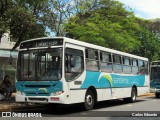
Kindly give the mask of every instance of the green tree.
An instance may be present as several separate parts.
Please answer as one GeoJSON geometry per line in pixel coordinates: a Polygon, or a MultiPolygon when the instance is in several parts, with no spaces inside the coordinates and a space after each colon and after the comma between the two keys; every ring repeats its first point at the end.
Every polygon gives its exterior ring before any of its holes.
{"type": "Polygon", "coordinates": [[[134,16],[133,13],[126,11],[121,3],[114,1],[106,0],[108,1],[100,1],[99,4],[96,9],[87,12],[83,14],[78,14],[75,16],[69,19],[67,25],[66,23],[66,27],[67,35],[66,36],[74,38],[91,43],[109,47],[115,49],[128,52],[132,51],[137,44],[139,44],[139,41],[138,41],[136,36],[135,35],[140,29],[139,25],[134,21],[136,21],[134,16]]]}
{"type": "Polygon", "coordinates": [[[64,24],[69,17],[73,16],[78,13],[81,14],[92,9],[96,6],[97,0],[65,0],[48,0],[48,2],[45,6],[43,10],[43,18],[42,18],[46,26],[57,36],[65,36],[66,33],[64,28],[64,24]]]}
{"type": "MultiPolygon", "coordinates": [[[[32,38],[38,37],[42,37],[46,36],[46,26],[44,25],[44,21],[42,21],[42,16],[44,5],[47,1],[48,0],[40,0],[42,1],[36,0],[13,0],[15,1],[9,0],[0,0],[6,2],[1,2],[1,3],[0,7],[4,9],[3,12],[1,10],[0,14],[2,15],[0,18],[0,25],[2,25],[1,29],[0,30],[0,35],[1,35],[6,32],[9,31],[11,36],[12,36],[12,40],[16,41],[16,45],[12,48],[14,49],[18,46],[21,41],[32,38]],[[6,7],[3,7],[4,6],[6,7]]],[[[1,37],[3,36],[0,36],[1,37]]]]}
{"type": "Polygon", "coordinates": [[[11,0],[0,0],[0,27],[1,25],[0,30],[0,39],[1,39],[3,34],[6,32],[7,32],[8,28],[8,25],[9,21],[7,17],[7,12],[9,7],[11,7],[11,0]]]}
{"type": "Polygon", "coordinates": [[[105,0],[101,0],[98,2],[98,6],[92,10],[85,12],[82,14],[77,13],[75,16],[71,17],[65,25],[66,27],[66,32],[67,32],[66,36],[69,37],[76,39],[94,44],[103,46],[122,51],[131,53],[145,57],[147,57],[151,60],[157,58],[158,54],[159,46],[157,42],[157,38],[154,34],[150,32],[146,26],[144,26],[144,25],[146,21],[135,17],[134,13],[128,11],[124,8],[122,4],[116,1],[105,0]]]}
{"type": "Polygon", "coordinates": [[[12,48],[14,49],[18,46],[20,42],[24,40],[38,37],[42,37],[46,36],[46,27],[41,19],[42,16],[41,16],[43,8],[43,5],[48,1],[44,0],[39,1],[37,0],[29,0],[25,1],[21,0],[17,0],[14,4],[12,9],[11,9],[9,13],[10,21],[10,33],[12,36],[12,38],[17,40],[16,45],[12,48]]]}
{"type": "Polygon", "coordinates": [[[159,58],[159,52],[160,48],[159,45],[158,38],[155,33],[150,32],[147,28],[143,27],[145,28],[142,28],[141,32],[139,33],[139,37],[140,45],[136,47],[134,51],[132,51],[132,53],[140,56],[149,58],[150,61],[154,60],[158,60],[159,58]]]}

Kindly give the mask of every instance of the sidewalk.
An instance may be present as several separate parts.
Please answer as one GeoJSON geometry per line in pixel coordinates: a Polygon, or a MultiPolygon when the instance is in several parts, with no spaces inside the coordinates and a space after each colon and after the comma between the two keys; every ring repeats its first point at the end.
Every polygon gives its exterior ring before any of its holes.
{"type": "Polygon", "coordinates": [[[34,108],[42,106],[43,105],[36,105],[32,103],[19,103],[15,102],[15,93],[13,93],[11,99],[6,101],[2,100],[0,102],[0,112],[7,112],[11,111],[9,112],[20,109],[34,108]]]}

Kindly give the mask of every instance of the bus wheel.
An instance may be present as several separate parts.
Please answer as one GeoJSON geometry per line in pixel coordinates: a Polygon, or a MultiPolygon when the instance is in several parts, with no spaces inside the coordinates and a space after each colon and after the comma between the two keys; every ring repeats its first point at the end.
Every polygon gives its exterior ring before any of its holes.
{"type": "Polygon", "coordinates": [[[86,93],[85,97],[84,106],[85,110],[90,110],[94,107],[95,101],[95,99],[93,94],[89,89],[86,93]]]}
{"type": "Polygon", "coordinates": [[[132,103],[136,101],[137,93],[136,88],[134,86],[132,89],[131,95],[130,102],[132,102],[132,103]]]}
{"type": "Polygon", "coordinates": [[[155,93],[156,98],[159,98],[160,96],[160,94],[159,93],[155,93]]]}

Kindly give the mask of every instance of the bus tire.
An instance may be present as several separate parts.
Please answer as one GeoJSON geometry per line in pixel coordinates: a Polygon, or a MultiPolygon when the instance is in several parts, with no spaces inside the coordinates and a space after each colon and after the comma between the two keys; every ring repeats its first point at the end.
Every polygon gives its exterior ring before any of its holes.
{"type": "Polygon", "coordinates": [[[135,87],[134,87],[133,86],[131,93],[130,102],[134,103],[135,101],[136,103],[137,91],[135,87]]]}
{"type": "Polygon", "coordinates": [[[90,110],[94,107],[95,101],[94,95],[91,90],[87,90],[85,97],[84,104],[84,109],[88,111],[89,110],[90,110]]]}
{"type": "Polygon", "coordinates": [[[159,93],[155,93],[156,98],[159,98],[160,96],[160,94],[159,93]]]}

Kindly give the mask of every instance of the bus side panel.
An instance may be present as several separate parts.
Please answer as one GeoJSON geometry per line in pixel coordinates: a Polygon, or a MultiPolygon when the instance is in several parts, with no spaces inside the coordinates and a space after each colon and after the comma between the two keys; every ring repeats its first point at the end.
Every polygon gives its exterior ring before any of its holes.
{"type": "Polygon", "coordinates": [[[91,86],[95,87],[97,91],[98,101],[106,100],[110,99],[114,99],[130,97],[131,95],[131,91],[133,86],[136,86],[138,91],[138,95],[140,95],[146,93],[148,88],[148,77],[145,76],[147,75],[138,74],[140,75],[136,75],[118,74],[110,73],[96,72],[86,71],[86,76],[85,80],[80,88],[87,89],[91,86]],[[140,91],[139,89],[140,87],[140,91]]]}
{"type": "Polygon", "coordinates": [[[85,71],[81,74],[83,75],[81,75],[76,79],[72,81],[68,82],[69,90],[69,102],[71,103],[75,103],[84,102],[85,95],[86,91],[86,89],[84,89],[80,88],[86,76],[86,71],[85,71]]]}
{"type": "MultiPolygon", "coordinates": [[[[106,88],[104,89],[99,89],[101,88],[97,89],[96,88],[97,94],[97,100],[100,101],[115,99],[130,97],[131,93],[131,88],[114,88],[114,92],[111,93],[111,90],[106,88]]],[[[70,90],[70,103],[79,103],[84,102],[84,100],[86,92],[87,89],[74,89],[70,90]]]]}
{"type": "Polygon", "coordinates": [[[107,100],[116,99],[130,97],[131,89],[132,88],[113,88],[111,92],[111,89],[97,89],[98,97],[98,101],[102,101],[107,100]]]}
{"type": "Polygon", "coordinates": [[[146,94],[144,93],[149,93],[150,91],[150,81],[149,83],[150,79],[150,76],[149,75],[145,75],[145,79],[144,86],[139,87],[137,88],[138,94],[137,93],[138,97],[140,95],[146,94]]]}
{"type": "Polygon", "coordinates": [[[147,85],[148,85],[148,77],[144,75],[135,75],[113,74],[97,72],[86,71],[86,72],[82,73],[84,74],[75,80],[75,81],[71,82],[70,83],[70,103],[73,103],[84,102],[85,94],[87,89],[91,86],[95,87],[97,94],[97,100],[100,101],[113,99],[117,99],[122,98],[131,97],[131,91],[133,86],[135,85],[137,88],[138,95],[141,95],[147,92],[148,92],[149,88],[147,85]],[[75,85],[76,81],[81,81],[80,80],[85,81],[81,84],[83,85],[75,85]],[[83,80],[82,79],[86,78],[83,80]]]}
{"type": "Polygon", "coordinates": [[[71,104],[74,103],[80,103],[84,102],[85,97],[86,89],[75,89],[73,90],[74,89],[70,90],[70,99],[69,100],[71,104]]]}
{"type": "Polygon", "coordinates": [[[137,90],[137,94],[138,92],[137,96],[142,95],[146,93],[149,93],[149,87],[145,86],[146,87],[138,87],[137,90]]]}

